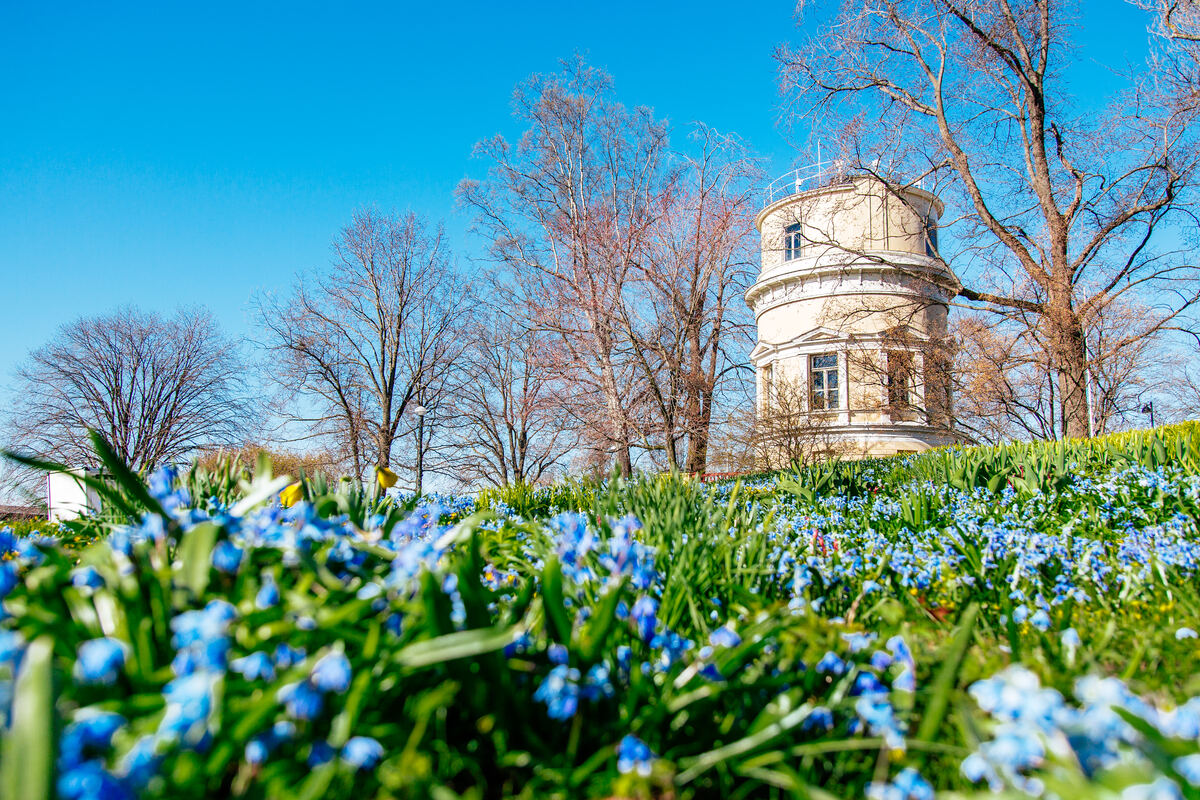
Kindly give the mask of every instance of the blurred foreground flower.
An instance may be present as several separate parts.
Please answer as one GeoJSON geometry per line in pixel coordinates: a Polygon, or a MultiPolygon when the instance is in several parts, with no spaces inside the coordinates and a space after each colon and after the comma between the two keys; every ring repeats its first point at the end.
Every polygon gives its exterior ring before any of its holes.
{"type": "Polygon", "coordinates": [[[394,486],[398,482],[398,477],[396,473],[386,467],[381,466],[376,468],[376,478],[380,486],[385,490],[394,486]]]}
{"type": "Polygon", "coordinates": [[[303,499],[303,488],[301,482],[296,482],[283,489],[280,493],[280,504],[286,508],[291,506],[303,499]]]}

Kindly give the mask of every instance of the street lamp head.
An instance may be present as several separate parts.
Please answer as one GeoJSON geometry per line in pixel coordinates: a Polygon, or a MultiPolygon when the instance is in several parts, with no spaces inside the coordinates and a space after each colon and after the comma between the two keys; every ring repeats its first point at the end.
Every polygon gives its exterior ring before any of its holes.
{"type": "Polygon", "coordinates": [[[414,409],[414,413],[419,417],[425,416],[428,411],[424,405],[419,405],[414,409]]]}

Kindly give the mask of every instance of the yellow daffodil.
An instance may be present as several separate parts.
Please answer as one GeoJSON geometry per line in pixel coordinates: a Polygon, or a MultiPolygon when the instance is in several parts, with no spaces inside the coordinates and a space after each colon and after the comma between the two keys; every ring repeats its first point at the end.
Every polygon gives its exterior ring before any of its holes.
{"type": "Polygon", "coordinates": [[[399,479],[396,473],[386,467],[376,467],[376,477],[379,484],[383,489],[388,489],[395,485],[399,479]]]}
{"type": "Polygon", "coordinates": [[[303,499],[303,488],[301,482],[296,482],[283,489],[280,493],[280,502],[283,507],[289,507],[303,499]]]}

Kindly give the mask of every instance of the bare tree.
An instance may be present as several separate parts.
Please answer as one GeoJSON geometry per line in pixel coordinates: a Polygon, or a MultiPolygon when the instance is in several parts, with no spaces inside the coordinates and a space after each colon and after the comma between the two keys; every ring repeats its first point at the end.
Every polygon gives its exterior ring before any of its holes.
{"type": "Polygon", "coordinates": [[[467,484],[483,482],[497,487],[514,483],[536,484],[555,475],[578,444],[579,434],[563,396],[569,381],[564,378],[559,342],[553,335],[541,330],[529,330],[501,309],[481,309],[460,365],[463,379],[446,398],[447,431],[451,445],[440,470],[467,484]]]}
{"type": "Polygon", "coordinates": [[[257,415],[245,387],[246,368],[236,342],[223,335],[210,313],[201,309],[180,309],[172,318],[126,306],[108,315],[80,318],[61,327],[53,340],[32,352],[17,374],[16,402],[11,414],[11,432],[14,448],[74,467],[99,466],[87,436],[88,428],[98,430],[133,469],[142,470],[182,459],[200,448],[223,445],[239,446],[255,429],[257,415]]]}
{"type": "Polygon", "coordinates": [[[952,227],[959,247],[953,259],[964,282],[958,294],[970,305],[991,314],[1014,338],[1038,342],[1024,351],[1044,357],[1043,369],[1053,380],[1051,432],[1079,437],[1088,433],[1089,330],[1112,302],[1139,303],[1153,311],[1141,330],[1144,336],[1170,326],[1198,297],[1196,269],[1165,249],[1164,234],[1174,222],[1192,222],[1187,204],[1195,180],[1197,156],[1190,130],[1195,112],[1134,81],[1104,115],[1089,116],[1072,103],[1061,70],[1070,51],[1070,31],[1059,3],[1048,0],[862,0],[847,3],[800,47],[779,49],[784,82],[798,115],[832,137],[846,169],[886,183],[896,196],[918,179],[967,211],[952,227]]]}
{"type": "Polygon", "coordinates": [[[595,398],[576,407],[590,411],[583,423],[615,449],[620,468],[632,470],[632,449],[638,426],[630,411],[640,392],[616,315],[633,270],[658,213],[663,183],[672,180],[667,159],[667,127],[646,108],[626,109],[613,99],[610,76],[576,59],[556,75],[535,75],[514,92],[515,116],[527,129],[515,145],[498,136],[478,144],[475,152],[493,163],[486,182],[465,180],[457,190],[461,201],[476,213],[476,229],[487,240],[492,257],[511,273],[512,307],[525,307],[536,326],[557,336],[574,364],[570,373],[577,395],[595,398]]]}
{"type": "Polygon", "coordinates": [[[393,459],[393,449],[406,424],[406,412],[416,405],[441,368],[453,361],[463,346],[458,330],[470,308],[469,291],[452,265],[441,227],[433,229],[415,213],[397,214],[370,209],[358,211],[334,241],[334,262],[329,270],[298,277],[294,293],[286,298],[259,296],[257,306],[267,349],[277,360],[272,378],[313,413],[300,412],[296,420],[311,426],[311,435],[325,438],[344,453],[355,475],[361,478],[369,465],[388,466],[393,459]]]}
{"type": "Polygon", "coordinates": [[[622,303],[615,307],[645,388],[646,403],[657,423],[643,426],[643,434],[660,440],[667,467],[695,473],[705,472],[713,412],[721,381],[744,357],[738,350],[749,347],[750,322],[741,295],[751,283],[755,244],[753,216],[757,209],[758,166],[738,140],[698,125],[692,139],[698,146],[695,153],[675,152],[680,168],[679,180],[665,194],[622,303]]]}

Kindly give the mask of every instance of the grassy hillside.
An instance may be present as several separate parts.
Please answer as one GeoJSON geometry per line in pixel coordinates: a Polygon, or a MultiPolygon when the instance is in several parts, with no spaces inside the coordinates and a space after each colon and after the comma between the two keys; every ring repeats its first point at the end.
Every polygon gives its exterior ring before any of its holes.
{"type": "Polygon", "coordinates": [[[74,525],[69,535],[102,540],[78,553],[41,538],[1,537],[0,712],[8,718],[0,797],[42,797],[55,786],[62,797],[839,797],[926,798],[938,793],[1117,797],[1152,785],[1165,796],[1196,796],[1200,777],[1200,590],[1200,427],[1189,425],[1091,441],[950,450],[895,459],[835,464],[707,486],[677,475],[505,490],[470,499],[401,500],[313,480],[295,486],[263,469],[249,486],[228,466],[140,482],[110,462],[122,485],[109,498],[110,515],[74,525]]]}

